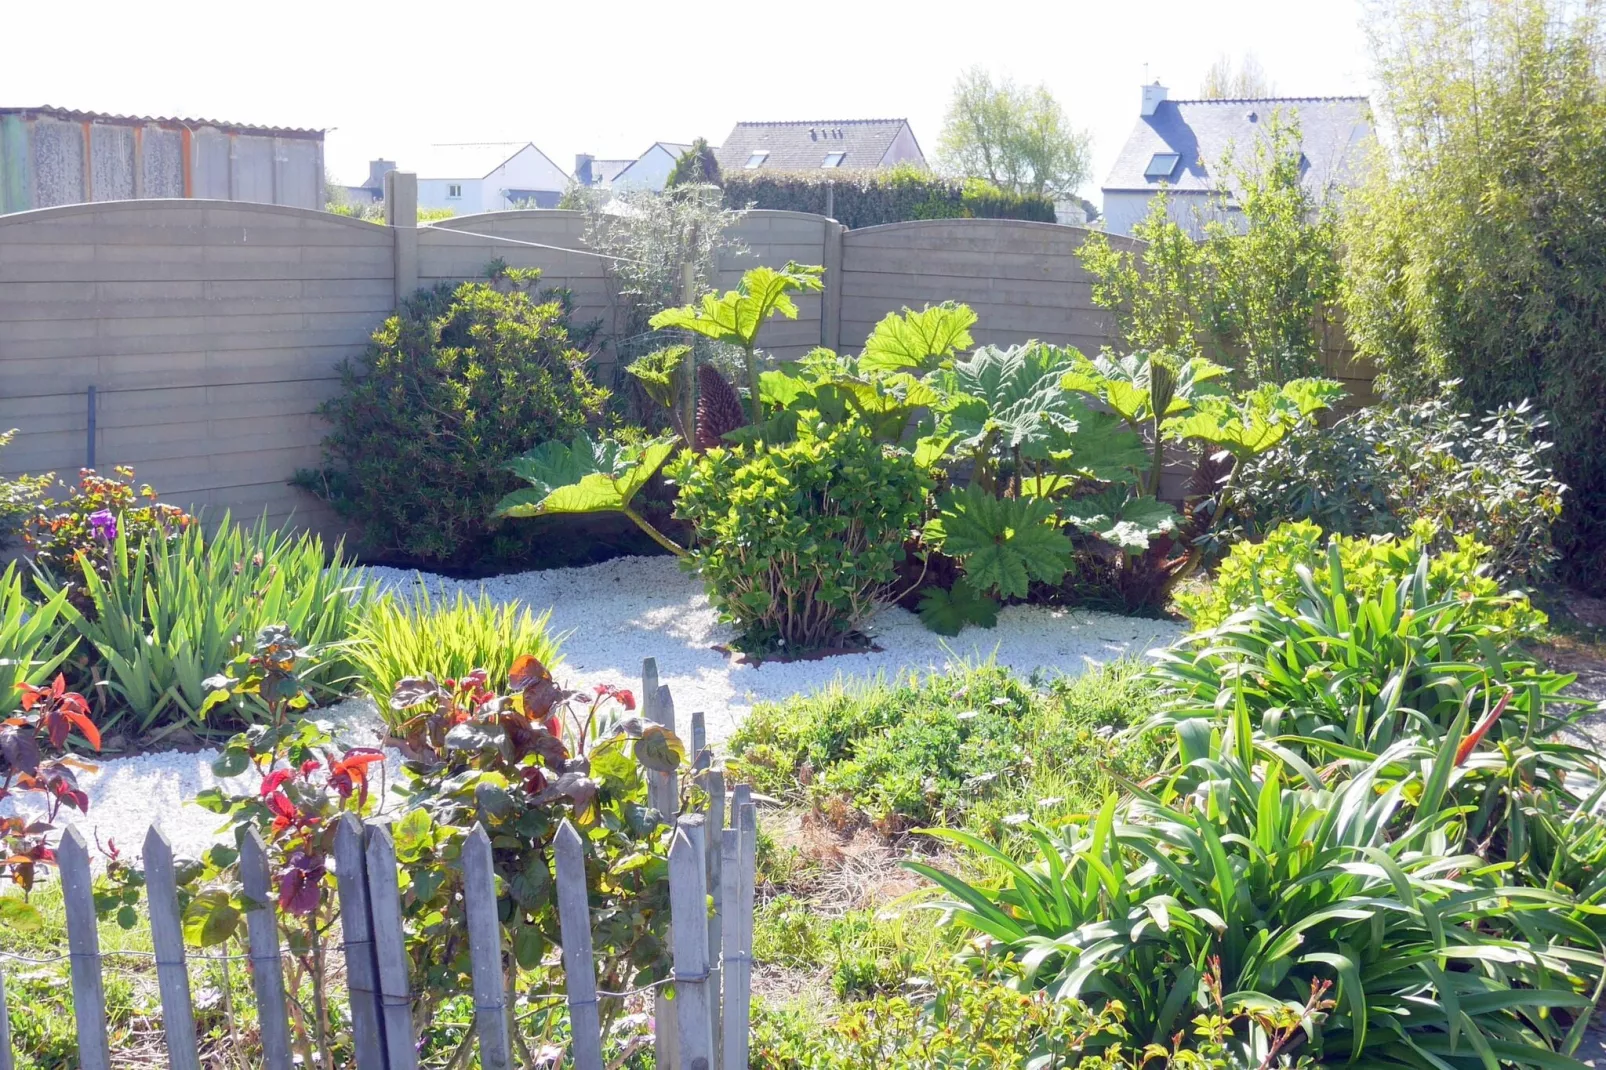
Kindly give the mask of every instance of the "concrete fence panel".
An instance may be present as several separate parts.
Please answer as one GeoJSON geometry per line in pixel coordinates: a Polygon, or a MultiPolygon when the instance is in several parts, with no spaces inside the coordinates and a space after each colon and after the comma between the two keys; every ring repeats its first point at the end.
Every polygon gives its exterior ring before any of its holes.
{"type": "MultiPolygon", "coordinates": [[[[951,300],[970,305],[979,317],[973,333],[979,343],[1013,344],[1033,339],[1075,346],[1092,355],[1112,340],[1112,316],[1092,303],[1090,279],[1076,253],[1090,232],[1083,228],[1018,220],[962,219],[910,221],[845,232],[842,239],[841,341],[844,348],[857,348],[886,313],[951,300]]],[[[1116,237],[1111,241],[1135,247],[1140,243],[1116,237]]]]}
{"type": "Polygon", "coordinates": [[[0,217],[0,428],[16,426],[22,433],[0,457],[5,473],[55,471],[68,482],[90,459],[101,470],[129,463],[169,501],[279,520],[294,514],[307,524],[332,529],[332,515],[316,499],[285,484],[297,468],[317,464],[324,429],[314,410],[338,389],[337,364],[362,352],[371,332],[393,308],[393,242],[389,228],[286,206],[190,200],[123,201],[52,208],[0,217]]]}
{"type": "MultiPolygon", "coordinates": [[[[22,433],[0,456],[3,473],[55,471],[68,480],[88,462],[103,470],[126,463],[175,503],[299,521],[332,533],[340,529],[331,512],[313,497],[287,485],[296,469],[317,464],[325,428],[315,410],[338,390],[338,363],[361,354],[372,331],[412,286],[480,277],[491,260],[543,269],[543,284],[571,290],[577,323],[600,318],[608,336],[618,314],[608,258],[585,246],[583,213],[552,210],[511,211],[452,218],[420,227],[400,207],[412,203],[398,185],[394,227],[282,206],[202,200],[140,200],[71,205],[0,216],[0,430],[14,426],[22,433]]],[[[818,344],[854,352],[886,313],[954,299],[976,309],[978,343],[1012,344],[1034,338],[1095,352],[1114,341],[1112,316],[1092,303],[1090,279],[1077,258],[1087,229],[1022,221],[969,219],[916,221],[849,231],[821,215],[757,209],[744,214],[731,232],[741,251],[724,255],[716,285],[729,289],[756,263],[780,268],[789,261],[826,266],[824,292],[798,296],[798,319],[771,321],[760,340],[781,359],[799,357],[818,344]]],[[[1328,322],[1327,365],[1359,401],[1370,400],[1370,370],[1355,360],[1339,322],[1328,322]]],[[[598,377],[611,381],[615,356],[605,349],[598,358],[598,377]]],[[[1112,242],[1137,250],[1133,239],[1111,237],[1112,242]]]]}

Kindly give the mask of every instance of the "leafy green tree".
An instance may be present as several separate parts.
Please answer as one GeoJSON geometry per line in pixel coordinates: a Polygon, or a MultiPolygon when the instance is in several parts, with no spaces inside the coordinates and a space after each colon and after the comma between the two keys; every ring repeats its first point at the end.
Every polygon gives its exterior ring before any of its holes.
{"type": "Polygon", "coordinates": [[[1117,250],[1102,233],[1090,236],[1078,253],[1093,279],[1093,300],[1114,312],[1121,341],[1130,350],[1165,349],[1238,367],[1241,379],[1281,383],[1319,372],[1322,344],[1321,313],[1339,299],[1340,283],[1337,218],[1331,199],[1303,182],[1300,129],[1296,120],[1274,111],[1247,154],[1231,155],[1214,166],[1218,179],[1211,212],[1198,241],[1171,217],[1163,191],[1152,200],[1148,215],[1135,226],[1132,235],[1145,243],[1138,251],[1117,250]]]}
{"type": "Polygon", "coordinates": [[[996,82],[987,71],[977,66],[964,73],[957,82],[939,144],[939,162],[944,170],[960,175],[986,179],[994,185],[1013,192],[1054,195],[1073,191],[1090,177],[1090,134],[1073,128],[1058,102],[1044,85],[1023,88],[1007,77],[996,82]]]}
{"type": "Polygon", "coordinates": [[[681,154],[666,181],[666,188],[697,184],[721,186],[721,174],[715,153],[704,138],[698,137],[687,151],[681,154]]]}
{"type": "Polygon", "coordinates": [[[1320,318],[1324,309],[1338,301],[1341,285],[1337,212],[1326,191],[1313,191],[1303,180],[1300,126],[1295,118],[1274,110],[1247,156],[1230,156],[1218,167],[1241,214],[1241,226],[1234,220],[1216,220],[1206,225],[1205,255],[1212,265],[1216,288],[1210,305],[1215,318],[1214,330],[1223,343],[1243,350],[1246,370],[1251,377],[1281,383],[1319,373],[1322,344],[1320,318]]]}
{"type": "Polygon", "coordinates": [[[1091,232],[1078,251],[1082,264],[1092,277],[1093,302],[1114,314],[1116,331],[1125,349],[1134,351],[1167,350],[1193,357],[1218,356],[1210,328],[1215,322],[1209,304],[1214,282],[1203,247],[1169,215],[1167,196],[1163,190],[1151,200],[1149,213],[1133,227],[1132,236],[1143,243],[1138,251],[1117,250],[1103,233],[1091,232]]]}
{"type": "Polygon", "coordinates": [[[1371,24],[1380,117],[1388,131],[1387,150],[1368,187],[1350,198],[1345,226],[1347,327],[1360,353],[1378,364],[1382,391],[1403,400],[1436,396],[1441,380],[1458,380],[1458,403],[1480,411],[1533,398],[1552,414],[1557,475],[1573,488],[1556,536],[1565,578],[1598,587],[1606,580],[1606,463],[1599,445],[1606,435],[1606,350],[1601,341],[1606,312],[1606,92],[1599,75],[1606,56],[1599,0],[1395,0],[1378,11],[1371,24]]]}

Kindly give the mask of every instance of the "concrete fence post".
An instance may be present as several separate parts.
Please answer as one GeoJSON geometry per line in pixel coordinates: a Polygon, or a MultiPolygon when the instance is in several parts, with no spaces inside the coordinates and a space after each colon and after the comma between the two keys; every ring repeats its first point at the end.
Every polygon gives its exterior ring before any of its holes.
{"type": "Polygon", "coordinates": [[[822,263],[825,269],[823,281],[824,287],[821,297],[821,346],[834,351],[839,349],[841,330],[843,283],[842,273],[843,259],[843,238],[846,228],[828,217],[823,222],[822,263]]]}
{"type": "Polygon", "coordinates": [[[419,288],[418,217],[417,176],[413,173],[392,170],[384,175],[386,222],[391,228],[394,244],[394,275],[395,299],[398,306],[419,288]]]}

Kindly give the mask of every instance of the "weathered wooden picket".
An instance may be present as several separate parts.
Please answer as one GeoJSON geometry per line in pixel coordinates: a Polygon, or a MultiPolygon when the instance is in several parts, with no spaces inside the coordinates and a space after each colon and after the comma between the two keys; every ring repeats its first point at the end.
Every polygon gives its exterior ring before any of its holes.
{"type": "MultiPolygon", "coordinates": [[[[669,860],[674,999],[660,986],[653,990],[657,1066],[670,1070],[746,1070],[748,1051],[756,818],[749,790],[740,785],[731,792],[727,827],[725,779],[706,748],[702,713],[691,715],[692,770],[712,802],[705,813],[679,813],[677,780],[674,773],[651,773],[649,802],[675,823],[669,860]]],[[[397,862],[389,825],[346,814],[336,832],[335,861],[356,1070],[417,1070],[417,1048],[402,927],[397,862]]],[[[470,943],[476,1038],[482,1070],[513,1070],[514,1045],[490,842],[483,828],[473,830],[463,851],[465,910],[470,943]]],[[[572,1033],[569,1063],[577,1070],[604,1070],[598,991],[580,832],[566,820],[556,837],[554,853],[566,996],[572,1033]]],[[[57,851],[66,908],[72,992],[81,1070],[110,1070],[111,1060],[89,848],[78,828],[68,828],[57,851]]],[[[154,825],[146,838],[143,861],[168,1063],[171,1070],[201,1070],[171,845],[154,825]]],[[[263,1068],[292,1070],[289,1013],[267,853],[253,829],[240,856],[243,890],[259,907],[247,913],[247,940],[258,1012],[263,1068]]],[[[676,718],[668,686],[658,684],[656,663],[649,657],[642,668],[645,717],[673,730],[676,718]]],[[[3,982],[0,977],[0,1070],[13,1070],[14,1062],[3,982]]]]}

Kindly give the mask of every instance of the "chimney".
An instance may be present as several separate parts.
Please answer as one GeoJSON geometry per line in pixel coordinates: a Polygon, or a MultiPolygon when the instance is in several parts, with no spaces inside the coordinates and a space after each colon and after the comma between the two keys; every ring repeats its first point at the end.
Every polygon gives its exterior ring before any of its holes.
{"type": "Polygon", "coordinates": [[[574,172],[576,181],[582,186],[590,186],[594,185],[593,169],[594,157],[589,154],[577,154],[575,158],[575,168],[574,172]]]}
{"type": "Polygon", "coordinates": [[[1149,117],[1154,115],[1160,103],[1168,99],[1168,89],[1157,80],[1151,85],[1142,86],[1142,101],[1140,115],[1144,117],[1149,117]]]}
{"type": "Polygon", "coordinates": [[[384,174],[397,169],[396,162],[382,159],[370,161],[368,179],[364,185],[368,188],[382,189],[384,184],[384,174]]]}

